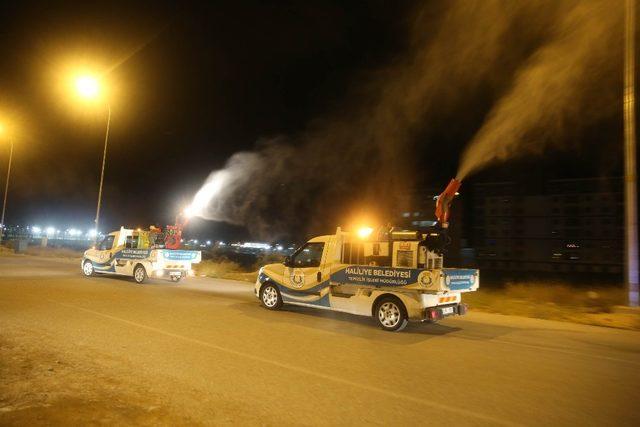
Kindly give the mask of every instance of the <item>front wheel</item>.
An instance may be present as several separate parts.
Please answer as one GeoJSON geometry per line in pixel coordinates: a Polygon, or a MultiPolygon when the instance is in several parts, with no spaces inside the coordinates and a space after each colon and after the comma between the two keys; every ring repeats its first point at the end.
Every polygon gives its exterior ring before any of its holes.
{"type": "Polygon", "coordinates": [[[279,291],[275,285],[269,283],[265,285],[261,288],[260,296],[261,304],[266,308],[272,310],[277,310],[281,308],[283,304],[283,301],[279,291]]]}
{"type": "Polygon", "coordinates": [[[383,330],[390,331],[400,331],[406,327],[408,323],[408,319],[404,305],[400,300],[394,297],[383,297],[378,303],[375,312],[376,319],[379,325],[383,330]]]}
{"type": "Polygon", "coordinates": [[[83,263],[82,268],[83,274],[88,277],[90,277],[94,275],[94,268],[92,262],[89,260],[87,260],[83,263]]]}
{"type": "Polygon", "coordinates": [[[141,284],[146,280],[147,276],[145,268],[142,265],[138,264],[135,268],[133,273],[133,277],[136,283],[141,284]]]}

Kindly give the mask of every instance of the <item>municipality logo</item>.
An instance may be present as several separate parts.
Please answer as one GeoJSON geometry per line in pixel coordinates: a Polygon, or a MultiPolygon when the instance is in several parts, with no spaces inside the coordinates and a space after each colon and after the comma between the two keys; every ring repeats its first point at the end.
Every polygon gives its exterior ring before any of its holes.
{"type": "Polygon", "coordinates": [[[293,270],[290,277],[292,285],[295,287],[299,288],[303,286],[304,284],[304,273],[299,270],[293,270]]]}

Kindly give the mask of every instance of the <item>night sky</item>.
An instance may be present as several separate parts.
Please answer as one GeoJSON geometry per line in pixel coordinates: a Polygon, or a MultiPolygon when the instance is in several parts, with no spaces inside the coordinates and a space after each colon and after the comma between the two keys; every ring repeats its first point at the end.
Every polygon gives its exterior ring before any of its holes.
{"type": "MultiPolygon", "coordinates": [[[[105,183],[101,228],[171,223],[176,212],[187,203],[211,171],[221,167],[234,152],[252,149],[258,140],[301,132],[315,120],[333,114],[353,103],[354,87],[362,88],[369,75],[392,64],[410,48],[410,28],[422,6],[417,2],[387,1],[349,2],[324,0],[280,2],[258,1],[176,2],[4,2],[0,8],[0,120],[7,123],[16,146],[6,223],[90,227],[94,216],[106,118],[105,105],[83,105],[60,88],[66,69],[85,67],[97,71],[109,85],[109,101],[113,111],[105,183]]],[[[621,111],[615,111],[605,119],[586,124],[578,135],[571,135],[562,149],[547,151],[543,157],[522,159],[475,174],[465,185],[488,180],[557,177],[610,176],[621,175],[621,111]]],[[[455,173],[461,152],[507,84],[490,83],[465,94],[466,99],[436,115],[413,133],[415,156],[423,166],[414,172],[414,185],[443,186],[455,173]]],[[[225,238],[250,236],[251,229],[195,219],[191,230],[225,238]]],[[[515,72],[526,52],[499,65],[505,76],[515,72]]],[[[4,178],[8,148],[0,145],[0,172],[4,178]]],[[[427,13],[439,14],[439,2],[427,2],[427,13]]],[[[523,43],[517,38],[504,43],[523,43]]]]}

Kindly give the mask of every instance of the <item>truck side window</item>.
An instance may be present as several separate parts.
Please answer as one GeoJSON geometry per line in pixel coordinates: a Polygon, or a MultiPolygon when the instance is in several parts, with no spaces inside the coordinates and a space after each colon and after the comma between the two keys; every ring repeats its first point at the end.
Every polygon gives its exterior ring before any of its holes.
{"type": "Polygon", "coordinates": [[[127,248],[134,248],[132,249],[138,248],[138,236],[127,236],[125,244],[126,249],[127,248]]]}
{"type": "Polygon", "coordinates": [[[98,247],[99,250],[109,250],[112,248],[115,236],[111,235],[109,235],[104,238],[101,242],[98,247]]]}
{"type": "Polygon", "coordinates": [[[342,258],[342,262],[346,264],[365,264],[364,249],[364,243],[345,243],[343,246],[342,258]]]}
{"type": "Polygon", "coordinates": [[[296,268],[319,267],[321,262],[324,247],[324,243],[320,242],[316,242],[314,243],[308,243],[298,250],[291,260],[291,264],[296,268]]]}

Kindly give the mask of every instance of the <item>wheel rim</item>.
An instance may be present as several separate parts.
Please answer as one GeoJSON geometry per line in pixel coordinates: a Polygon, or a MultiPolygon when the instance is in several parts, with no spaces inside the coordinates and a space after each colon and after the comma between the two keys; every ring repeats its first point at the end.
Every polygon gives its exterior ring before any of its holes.
{"type": "Polygon", "coordinates": [[[144,270],[141,268],[137,268],[135,272],[135,277],[136,281],[141,282],[144,278],[144,270]]]}
{"type": "Polygon", "coordinates": [[[87,276],[92,274],[93,268],[92,264],[89,262],[85,262],[83,269],[84,274],[87,275],[87,276]]]}
{"type": "Polygon", "coordinates": [[[401,313],[400,309],[395,303],[391,302],[384,302],[380,307],[378,311],[378,317],[381,324],[386,327],[394,327],[400,322],[401,313]]]}
{"type": "Polygon", "coordinates": [[[278,297],[276,289],[272,286],[268,286],[268,287],[264,289],[262,298],[264,303],[267,307],[273,307],[277,304],[278,300],[278,297]]]}

